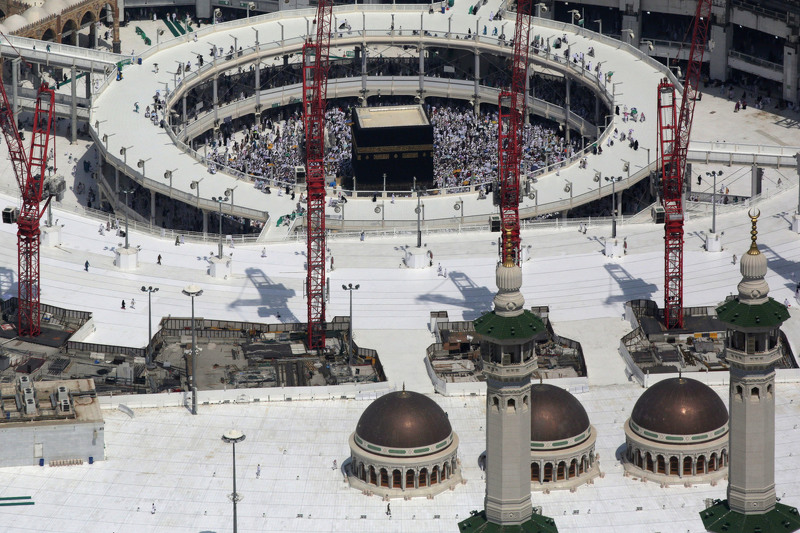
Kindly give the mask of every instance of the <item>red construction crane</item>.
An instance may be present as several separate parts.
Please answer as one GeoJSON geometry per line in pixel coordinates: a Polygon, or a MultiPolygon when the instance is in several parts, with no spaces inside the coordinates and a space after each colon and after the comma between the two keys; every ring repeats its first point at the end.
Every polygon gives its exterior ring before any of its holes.
{"type": "Polygon", "coordinates": [[[524,107],[528,73],[530,38],[530,12],[533,4],[532,0],[518,0],[517,7],[514,46],[511,70],[511,87],[499,94],[498,149],[498,173],[499,197],[502,232],[501,260],[505,264],[520,264],[520,230],[519,213],[520,163],[523,140],[524,117],[527,111],[524,107]]]}
{"type": "Polygon", "coordinates": [[[41,202],[50,140],[54,133],[51,129],[53,121],[54,93],[45,83],[40,86],[37,95],[30,149],[27,158],[16,124],[12,109],[3,85],[0,81],[0,90],[3,107],[0,111],[0,126],[8,144],[10,156],[22,198],[22,206],[17,220],[18,230],[18,336],[36,336],[40,334],[40,233],[39,222],[48,205],[40,206],[41,202]]]}
{"type": "Polygon", "coordinates": [[[326,97],[333,0],[319,0],[316,18],[316,38],[303,44],[303,115],[305,134],[307,189],[307,272],[306,285],[308,320],[308,350],[324,348],[326,339],[325,322],[326,241],[325,230],[325,177],[324,154],[326,97]]]}
{"type": "Polygon", "coordinates": [[[694,18],[692,42],[684,84],[679,114],[676,112],[677,104],[674,85],[665,79],[658,85],[658,131],[663,187],[663,201],[665,212],[665,285],[664,324],[667,329],[684,327],[683,306],[683,228],[684,220],[682,197],[685,167],[695,103],[699,88],[703,55],[706,45],[711,14],[712,0],[699,0],[694,18]]]}

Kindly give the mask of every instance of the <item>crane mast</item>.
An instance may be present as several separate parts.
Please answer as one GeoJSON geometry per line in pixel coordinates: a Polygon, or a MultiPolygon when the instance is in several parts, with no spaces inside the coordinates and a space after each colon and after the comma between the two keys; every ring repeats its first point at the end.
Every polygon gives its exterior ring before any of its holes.
{"type": "Polygon", "coordinates": [[[4,86],[0,82],[0,92],[2,96],[2,109],[0,109],[0,126],[9,148],[10,157],[22,198],[22,206],[17,220],[18,228],[18,309],[17,332],[19,336],[38,336],[41,332],[40,293],[40,220],[45,208],[40,207],[51,138],[55,134],[52,129],[54,102],[54,92],[44,83],[38,88],[30,148],[27,157],[23,145],[4,86]]]}
{"type": "Polygon", "coordinates": [[[313,40],[309,39],[303,46],[303,115],[306,150],[307,200],[307,269],[306,286],[308,321],[308,350],[324,348],[326,339],[325,324],[325,277],[326,273],[325,201],[325,121],[326,97],[333,0],[319,0],[316,18],[316,34],[313,40]]]}
{"type": "Polygon", "coordinates": [[[530,33],[530,12],[533,0],[520,0],[517,5],[517,11],[511,73],[511,85],[509,89],[501,92],[499,96],[498,145],[498,178],[500,211],[502,231],[501,262],[508,265],[520,264],[520,228],[519,213],[520,163],[523,140],[524,117],[527,111],[524,107],[528,74],[530,33]]]}
{"type": "Polygon", "coordinates": [[[693,26],[691,47],[679,110],[677,104],[674,84],[664,79],[658,86],[658,149],[660,154],[663,189],[663,201],[665,212],[665,285],[664,324],[667,329],[684,327],[683,306],[683,252],[684,218],[682,198],[686,161],[696,98],[698,94],[703,56],[706,44],[713,0],[698,0],[693,26]]]}

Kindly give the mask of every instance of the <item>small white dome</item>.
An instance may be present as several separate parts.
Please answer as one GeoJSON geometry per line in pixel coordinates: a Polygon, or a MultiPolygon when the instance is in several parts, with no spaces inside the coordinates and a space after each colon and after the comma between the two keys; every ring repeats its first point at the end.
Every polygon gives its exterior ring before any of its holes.
{"type": "Polygon", "coordinates": [[[22,15],[29,23],[36,23],[44,18],[49,15],[45,10],[39,7],[33,6],[26,10],[22,15]]]}
{"type": "Polygon", "coordinates": [[[4,19],[3,23],[6,29],[7,33],[12,33],[21,28],[29,24],[29,23],[25,18],[18,14],[15,14],[4,19]]]}

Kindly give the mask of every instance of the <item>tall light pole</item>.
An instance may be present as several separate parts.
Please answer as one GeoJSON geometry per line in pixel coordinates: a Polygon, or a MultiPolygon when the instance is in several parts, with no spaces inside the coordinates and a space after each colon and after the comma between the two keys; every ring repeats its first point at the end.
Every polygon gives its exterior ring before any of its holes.
{"type": "Polygon", "coordinates": [[[716,233],[715,229],[716,225],[716,185],[717,171],[713,171],[710,173],[713,179],[712,200],[712,233],[716,233]]]}
{"type": "Polygon", "coordinates": [[[418,198],[417,206],[415,209],[417,216],[417,248],[422,248],[421,227],[421,212],[422,214],[421,196],[422,188],[416,188],[416,179],[414,176],[414,188],[417,194],[417,200],[418,198]]]}
{"type": "Polygon", "coordinates": [[[236,462],[235,447],[236,443],[244,441],[246,436],[240,431],[235,429],[231,429],[222,434],[222,439],[224,442],[232,444],[233,462],[233,492],[229,497],[233,504],[233,532],[237,533],[237,502],[243,498],[236,492],[236,462]]]}
{"type": "Polygon", "coordinates": [[[359,289],[360,285],[356,283],[355,287],[351,282],[347,285],[342,285],[343,290],[349,291],[350,301],[349,315],[350,319],[349,326],[349,333],[348,337],[349,343],[348,350],[348,354],[350,365],[353,361],[353,292],[359,289]]]}
{"type": "Polygon", "coordinates": [[[203,294],[203,290],[193,284],[181,290],[183,294],[191,297],[191,321],[192,343],[192,372],[191,381],[192,403],[192,414],[197,416],[197,397],[196,362],[197,358],[195,326],[194,298],[203,294]]]}
{"type": "Polygon", "coordinates": [[[615,183],[622,180],[622,177],[615,177],[604,177],[605,181],[611,182],[612,188],[612,238],[616,238],[617,234],[616,204],[615,183]]]}
{"type": "Polygon", "coordinates": [[[140,291],[148,293],[148,348],[146,354],[146,367],[150,368],[152,361],[152,310],[151,299],[152,293],[157,292],[160,288],[150,286],[148,287],[142,286],[140,291]]]}
{"type": "Polygon", "coordinates": [[[594,22],[598,23],[599,27],[598,32],[601,36],[602,34],[602,19],[595,19],[594,22]]]}
{"type": "Polygon", "coordinates": [[[218,259],[222,259],[223,248],[222,233],[222,207],[223,203],[228,201],[228,197],[219,196],[221,197],[212,197],[212,201],[218,202],[219,208],[219,231],[218,254],[218,259]]]}
{"type": "Polygon", "coordinates": [[[124,248],[127,249],[129,248],[129,240],[128,236],[129,230],[128,205],[128,194],[133,193],[135,189],[126,189],[119,192],[125,194],[125,241],[124,248]]]}

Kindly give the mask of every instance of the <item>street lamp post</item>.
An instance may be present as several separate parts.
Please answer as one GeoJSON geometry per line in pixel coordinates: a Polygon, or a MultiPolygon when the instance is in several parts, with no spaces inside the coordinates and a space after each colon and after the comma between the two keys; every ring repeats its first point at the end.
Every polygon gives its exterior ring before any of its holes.
{"type": "Polygon", "coordinates": [[[601,35],[602,35],[602,19],[595,19],[594,22],[598,23],[599,27],[598,33],[601,35]]]}
{"type": "Polygon", "coordinates": [[[416,178],[414,178],[415,186],[415,190],[417,194],[417,200],[418,198],[417,206],[415,209],[417,216],[417,248],[422,248],[421,225],[421,216],[422,212],[421,197],[422,188],[416,188],[416,178]]]}
{"type": "Polygon", "coordinates": [[[124,166],[128,167],[127,166],[127,150],[133,147],[134,146],[128,146],[126,147],[124,146],[120,148],[120,153],[123,157],[123,160],[124,166]]]}
{"type": "Polygon", "coordinates": [[[164,174],[164,178],[169,180],[170,196],[171,199],[172,197],[173,177],[173,172],[177,171],[179,169],[175,168],[177,169],[170,170],[166,170],[164,174]]]}
{"type": "Polygon", "coordinates": [[[133,193],[135,189],[126,189],[119,192],[125,194],[125,241],[124,248],[127,249],[129,248],[129,240],[128,236],[129,230],[128,207],[128,194],[133,193]]]}
{"type": "Polygon", "coordinates": [[[622,177],[615,177],[605,177],[604,180],[611,182],[612,188],[612,238],[616,238],[617,234],[616,203],[615,184],[617,181],[621,181],[622,177]]]}
{"type": "Polygon", "coordinates": [[[205,178],[201,178],[200,180],[192,180],[190,183],[190,188],[194,190],[196,190],[196,198],[198,206],[199,206],[200,196],[199,190],[199,186],[200,182],[205,178]]]}
{"type": "Polygon", "coordinates": [[[359,289],[360,285],[356,283],[355,287],[351,282],[347,285],[342,285],[343,290],[349,291],[350,301],[349,315],[350,319],[349,325],[348,346],[348,354],[349,364],[353,364],[353,292],[359,289]]]}
{"type": "Polygon", "coordinates": [[[226,189],[224,195],[230,197],[231,207],[231,214],[233,213],[234,201],[234,192],[237,187],[238,189],[238,185],[237,185],[232,188],[230,188],[226,189]]]}
{"type": "Polygon", "coordinates": [[[222,434],[222,440],[226,443],[232,444],[233,464],[233,492],[229,497],[233,504],[233,532],[237,533],[237,504],[242,498],[236,491],[236,462],[235,447],[236,443],[242,442],[246,436],[240,431],[235,429],[231,429],[222,434]]]}
{"type": "Polygon", "coordinates": [[[142,176],[145,177],[145,163],[151,159],[152,158],[148,158],[146,159],[140,159],[137,163],[137,167],[141,168],[142,170],[142,176]]]}
{"type": "Polygon", "coordinates": [[[148,348],[146,354],[146,367],[150,369],[152,362],[152,312],[151,299],[152,293],[157,292],[160,288],[150,286],[148,287],[142,286],[140,291],[148,293],[148,348]]]}
{"type": "Polygon", "coordinates": [[[193,284],[181,290],[183,294],[191,297],[191,321],[192,343],[192,372],[191,381],[192,403],[192,414],[197,416],[197,402],[196,361],[197,357],[195,325],[194,298],[203,294],[203,290],[193,284]]]}
{"type": "Polygon", "coordinates": [[[712,233],[715,234],[716,232],[715,228],[716,226],[716,184],[717,172],[712,170],[711,174],[713,179],[712,200],[712,233]]]}
{"type": "Polygon", "coordinates": [[[223,248],[222,231],[222,207],[223,203],[228,201],[228,197],[219,196],[221,197],[212,197],[212,200],[218,203],[219,207],[219,231],[218,254],[218,259],[222,259],[223,248]]]}

